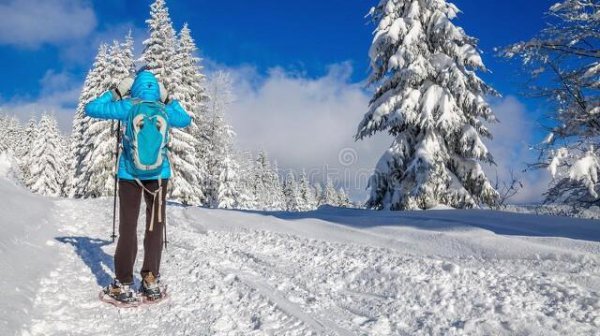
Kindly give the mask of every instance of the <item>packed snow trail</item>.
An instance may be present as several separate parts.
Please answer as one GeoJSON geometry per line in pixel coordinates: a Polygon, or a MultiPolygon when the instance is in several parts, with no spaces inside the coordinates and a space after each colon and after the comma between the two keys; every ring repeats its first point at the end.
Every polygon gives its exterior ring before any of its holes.
{"type": "MultiPolygon", "coordinates": [[[[162,274],[170,289],[171,299],[158,305],[131,309],[118,309],[97,300],[98,289],[109,282],[113,274],[112,256],[116,245],[108,241],[112,211],[110,199],[95,200],[57,200],[49,218],[59,227],[59,233],[47,242],[48,255],[56,255],[55,269],[42,279],[30,318],[22,333],[26,335],[440,335],[566,335],[597,335],[600,328],[600,227],[597,221],[576,221],[575,227],[588,229],[588,240],[496,234],[489,230],[464,224],[446,225],[452,218],[466,221],[464,212],[394,214],[330,208],[307,214],[263,213],[187,208],[172,205],[168,207],[169,248],[164,252],[162,274]],[[414,217],[409,225],[402,225],[402,216],[414,217]]],[[[529,220],[532,225],[545,218],[521,215],[512,219],[529,220]]],[[[143,255],[139,249],[138,263],[143,255]]]]}

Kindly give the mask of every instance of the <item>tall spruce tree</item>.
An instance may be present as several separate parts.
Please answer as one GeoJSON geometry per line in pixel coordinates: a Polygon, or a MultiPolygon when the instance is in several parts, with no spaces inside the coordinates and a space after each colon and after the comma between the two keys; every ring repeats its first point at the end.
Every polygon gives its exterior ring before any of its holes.
{"type": "Polygon", "coordinates": [[[179,34],[177,49],[174,62],[177,86],[173,93],[175,98],[179,100],[184,108],[192,117],[192,124],[185,130],[174,130],[174,140],[186,140],[187,145],[194,147],[187,152],[195,154],[193,161],[187,161],[196,168],[196,183],[198,196],[202,203],[213,206],[219,203],[216,189],[207,190],[207,186],[211,185],[208,164],[210,141],[209,130],[209,121],[207,117],[207,103],[209,98],[206,92],[206,79],[202,71],[201,60],[196,55],[198,49],[191,35],[191,31],[186,23],[179,34]],[[180,134],[185,131],[188,135],[180,134]],[[213,192],[212,196],[207,194],[213,192]]]}
{"type": "MultiPolygon", "coordinates": [[[[168,92],[176,98],[183,96],[181,92],[187,92],[183,84],[184,79],[182,75],[183,59],[176,34],[166,4],[164,0],[156,0],[151,6],[150,17],[146,22],[149,28],[150,37],[143,42],[145,47],[143,54],[146,69],[154,73],[165,86],[168,92]]],[[[196,127],[194,119],[194,110],[189,105],[195,102],[184,102],[185,109],[193,118],[191,126],[185,129],[172,129],[171,140],[169,145],[172,176],[170,180],[169,197],[188,205],[201,205],[205,200],[202,191],[198,172],[200,167],[196,153],[196,147],[197,139],[189,132],[196,127]]]]}
{"type": "Polygon", "coordinates": [[[337,192],[337,194],[338,206],[343,207],[348,207],[352,204],[351,203],[344,189],[345,188],[340,187],[337,192]]]}
{"type": "MultiPolygon", "coordinates": [[[[117,158],[115,150],[116,146],[116,121],[90,119],[84,116],[83,121],[84,129],[80,130],[82,134],[80,138],[83,144],[82,148],[79,169],[73,180],[74,188],[73,194],[77,197],[98,197],[112,195],[114,191],[114,169],[117,158]]],[[[81,107],[81,114],[87,102],[114,87],[124,78],[131,76],[130,72],[132,63],[131,52],[123,48],[119,42],[114,41],[107,51],[102,63],[98,66],[97,71],[94,75],[89,91],[94,93],[89,100],[82,97],[81,101],[87,101],[81,107]]]]}
{"type": "Polygon", "coordinates": [[[286,209],[286,203],[281,180],[279,168],[277,161],[272,162],[274,163],[268,165],[268,168],[264,177],[267,182],[266,186],[267,186],[266,202],[268,210],[277,211],[286,209]]]}
{"type": "Polygon", "coordinates": [[[362,139],[378,132],[387,132],[394,137],[394,142],[380,160],[370,181],[370,197],[366,206],[378,209],[428,209],[440,203],[463,209],[481,204],[495,204],[498,195],[481,169],[480,162],[493,163],[493,158],[481,139],[492,137],[483,121],[494,122],[495,118],[484,96],[497,93],[477,76],[476,70],[486,70],[476,46],[477,41],[451,22],[460,10],[444,0],[382,0],[369,14],[378,25],[369,55],[371,60],[370,84],[376,86],[376,91],[370,102],[369,108],[358,128],[356,139],[362,139]]]}
{"type": "Polygon", "coordinates": [[[84,109],[88,103],[99,96],[103,91],[102,83],[106,74],[109,62],[108,45],[102,44],[99,49],[92,67],[87,76],[82,89],[73,122],[71,148],[71,162],[69,171],[70,181],[67,194],[71,197],[88,197],[93,196],[88,192],[89,166],[93,156],[91,156],[94,146],[94,142],[89,138],[88,133],[91,126],[95,123],[104,121],[93,120],[85,115],[84,109]]]}
{"type": "Polygon", "coordinates": [[[218,200],[217,207],[220,208],[230,209],[239,207],[242,200],[240,193],[238,190],[239,178],[239,166],[237,161],[230,155],[228,155],[223,158],[223,164],[219,174],[218,193],[218,200]]]}
{"type": "Polygon", "coordinates": [[[32,157],[31,153],[35,139],[37,138],[38,128],[36,119],[33,117],[31,117],[24,131],[23,141],[19,147],[19,151],[17,152],[18,158],[19,167],[21,171],[23,180],[26,186],[31,176],[30,172],[31,162],[32,157]]]}
{"type": "Polygon", "coordinates": [[[286,210],[286,205],[281,182],[279,178],[277,163],[271,164],[265,152],[261,151],[256,158],[254,172],[254,186],[256,205],[256,209],[272,211],[277,210],[286,210]]]}
{"type": "Polygon", "coordinates": [[[325,186],[322,190],[322,193],[320,199],[321,199],[321,203],[322,205],[326,205],[337,206],[338,204],[338,195],[332,180],[331,178],[327,177],[325,186]]]}
{"type": "MultiPolygon", "coordinates": [[[[8,134],[5,132],[1,132],[0,135],[0,153],[3,152],[7,151],[9,148],[7,137],[8,134]]],[[[0,130],[4,129],[6,122],[5,116],[0,114],[0,130]]]]}
{"type": "Polygon", "coordinates": [[[240,162],[239,177],[240,177],[236,187],[236,191],[238,196],[237,203],[238,203],[237,207],[241,209],[245,209],[249,210],[254,209],[259,209],[257,196],[256,169],[256,163],[252,153],[245,153],[237,154],[236,161],[240,162]]]}
{"type": "Polygon", "coordinates": [[[239,181],[239,166],[233,154],[233,140],[235,133],[225,119],[225,111],[233,100],[231,77],[227,73],[217,72],[211,79],[208,86],[208,93],[211,97],[208,107],[208,114],[204,119],[203,126],[199,128],[203,132],[198,134],[202,139],[198,148],[199,160],[203,160],[206,170],[204,180],[204,191],[208,202],[212,207],[222,203],[233,204],[237,202],[234,198],[239,196],[236,185],[239,181]]]}
{"type": "Polygon", "coordinates": [[[61,195],[65,176],[65,169],[64,164],[65,150],[61,136],[58,130],[56,119],[48,114],[43,114],[40,120],[37,135],[32,147],[31,152],[29,175],[27,184],[32,191],[43,195],[57,197],[61,195]]]}
{"type": "Polygon", "coordinates": [[[314,190],[309,181],[304,169],[300,175],[298,188],[301,200],[301,204],[300,211],[309,211],[314,209],[318,207],[317,201],[314,190]]]}
{"type": "Polygon", "coordinates": [[[121,45],[122,55],[123,67],[127,69],[131,77],[136,73],[135,48],[134,50],[135,42],[130,29],[126,36],[124,41],[121,45]]]}
{"type": "Polygon", "coordinates": [[[170,90],[174,89],[171,84],[173,84],[175,75],[173,65],[176,52],[176,38],[173,26],[165,0],[156,0],[151,6],[150,17],[146,22],[149,28],[150,37],[143,42],[145,48],[142,57],[145,63],[146,69],[154,73],[157,78],[170,90]]]}
{"type": "Polygon", "coordinates": [[[299,190],[297,181],[293,171],[289,171],[288,175],[284,181],[283,188],[283,193],[285,198],[286,206],[286,210],[296,212],[301,211],[303,207],[302,200],[299,190]]]}
{"type": "Polygon", "coordinates": [[[10,151],[14,153],[18,151],[20,143],[23,136],[23,130],[20,123],[16,117],[17,116],[0,115],[0,151],[10,151]]]}
{"type": "Polygon", "coordinates": [[[202,59],[196,56],[198,49],[192,36],[187,22],[179,33],[178,46],[174,62],[175,71],[178,75],[177,89],[174,92],[175,97],[179,100],[186,111],[193,113],[195,118],[200,120],[201,114],[209,99],[206,90],[205,84],[206,80],[201,63],[202,59]]]}
{"type": "Polygon", "coordinates": [[[320,206],[324,204],[322,199],[323,191],[322,185],[319,183],[318,183],[313,186],[313,191],[316,203],[316,207],[318,208],[320,206]]]}
{"type": "MultiPolygon", "coordinates": [[[[93,141],[94,144],[92,154],[93,159],[89,168],[89,174],[88,191],[91,197],[111,195],[114,193],[114,185],[115,163],[117,159],[117,154],[115,150],[117,137],[115,136],[116,132],[117,122],[113,121],[95,121],[93,125],[89,128],[85,137],[93,141]]],[[[117,86],[121,80],[132,75],[130,71],[132,67],[133,60],[130,56],[134,53],[130,50],[124,49],[122,44],[115,40],[109,50],[109,63],[106,71],[106,75],[101,83],[102,92],[117,86]]]]}

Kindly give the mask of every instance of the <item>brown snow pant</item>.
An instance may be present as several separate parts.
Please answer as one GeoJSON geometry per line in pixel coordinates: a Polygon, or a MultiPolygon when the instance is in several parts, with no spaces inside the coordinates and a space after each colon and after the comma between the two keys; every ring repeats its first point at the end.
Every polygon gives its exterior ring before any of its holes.
{"type": "MultiPolygon", "coordinates": [[[[162,180],[162,222],[158,222],[158,204],[155,208],[153,231],[149,231],[152,216],[153,196],[147,192],[143,192],[143,190],[135,181],[125,180],[119,180],[119,212],[120,216],[119,229],[119,235],[114,260],[116,277],[121,283],[128,284],[133,283],[133,269],[136,258],[137,250],[137,225],[142,195],[144,196],[146,207],[146,226],[144,240],[144,259],[141,271],[142,277],[146,272],[151,272],[155,275],[159,275],[160,263],[163,244],[163,237],[164,223],[166,219],[166,206],[165,202],[168,180],[162,180]]],[[[147,190],[153,191],[158,190],[158,180],[141,181],[147,190]]]]}

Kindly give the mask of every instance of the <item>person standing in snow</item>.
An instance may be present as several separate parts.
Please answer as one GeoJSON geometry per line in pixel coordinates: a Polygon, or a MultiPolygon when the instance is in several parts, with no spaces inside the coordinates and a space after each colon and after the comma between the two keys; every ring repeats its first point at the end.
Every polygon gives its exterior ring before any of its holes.
{"type": "Polygon", "coordinates": [[[130,303],[137,302],[136,294],[133,288],[133,269],[137,252],[137,223],[142,195],[146,204],[146,227],[144,241],[144,259],[141,271],[142,281],[139,291],[145,297],[153,300],[162,298],[163,294],[159,281],[161,256],[163,244],[163,233],[166,216],[165,203],[168,181],[171,176],[171,170],[165,140],[154,152],[157,159],[152,175],[141,174],[137,168],[144,159],[143,151],[153,152],[144,147],[142,141],[158,133],[168,139],[168,127],[160,123],[165,121],[169,127],[185,128],[191,123],[191,118],[176,100],[170,100],[164,87],[150,71],[141,70],[134,79],[130,78],[124,80],[114,89],[106,92],[86,106],[85,111],[87,116],[94,118],[119,120],[125,124],[126,132],[121,143],[123,150],[118,159],[118,173],[119,217],[120,221],[119,234],[114,260],[116,277],[113,282],[104,289],[104,294],[120,303],[130,303]],[[157,109],[159,118],[149,112],[139,113],[145,103],[149,110],[157,109]],[[141,139],[134,144],[131,138],[141,139]],[[139,132],[139,138],[133,132],[139,132]]]}

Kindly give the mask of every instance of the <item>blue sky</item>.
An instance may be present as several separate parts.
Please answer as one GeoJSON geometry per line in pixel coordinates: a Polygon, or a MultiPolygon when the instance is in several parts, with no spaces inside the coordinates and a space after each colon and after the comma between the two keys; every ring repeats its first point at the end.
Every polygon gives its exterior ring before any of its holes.
{"type": "MultiPolygon", "coordinates": [[[[368,67],[367,50],[371,40],[372,25],[368,25],[364,15],[375,1],[350,1],[338,0],[297,2],[269,0],[243,1],[172,1],[168,2],[174,23],[178,27],[188,21],[202,53],[206,57],[228,66],[254,65],[261,71],[277,66],[302,72],[311,77],[317,77],[326,73],[328,65],[351,60],[356,70],[351,78],[356,82],[365,78],[368,67]]],[[[484,53],[484,60],[494,74],[485,76],[488,81],[504,94],[517,94],[520,81],[515,77],[518,67],[494,56],[493,48],[530,37],[543,26],[543,14],[555,0],[530,0],[525,7],[522,1],[512,0],[499,1],[458,0],[454,2],[464,12],[456,22],[470,34],[480,39],[480,46],[484,53]]],[[[66,55],[64,48],[71,48],[69,41],[33,46],[0,45],[0,60],[5,66],[0,81],[1,95],[6,100],[16,95],[35,96],[41,92],[39,82],[49,68],[59,72],[66,71],[83,78],[91,62],[94,48],[101,41],[93,41],[77,61],[66,55]]],[[[105,0],[92,2],[91,7],[95,13],[97,22],[94,32],[111,32],[124,31],[127,27],[142,30],[148,14],[149,1],[128,1],[105,0]]]]}
{"type": "MultiPolygon", "coordinates": [[[[240,141],[250,145],[244,147],[255,151],[259,147],[272,152],[284,168],[298,168],[302,160],[314,159],[307,149],[305,157],[288,153],[288,147],[300,152],[307,148],[301,135],[283,149],[281,140],[273,136],[273,140],[256,136],[259,127],[267,127],[266,132],[279,127],[305,125],[301,132],[310,136],[315,132],[310,123],[329,125],[327,115],[344,118],[344,109],[356,111],[347,115],[346,132],[339,131],[344,140],[331,145],[338,151],[352,145],[350,138],[366,107],[369,95],[360,84],[368,74],[368,52],[373,28],[364,16],[377,1],[331,0],[324,1],[310,0],[299,2],[267,0],[243,1],[196,1],[166,0],[177,30],[187,21],[210,70],[221,69],[233,72],[239,99],[230,116],[231,122],[237,127],[240,141]],[[278,107],[277,111],[261,114],[276,102],[278,88],[286,87],[299,92],[296,96],[286,97],[292,107],[278,107]],[[277,119],[281,123],[255,123],[254,129],[247,129],[245,125],[262,118],[277,119]],[[315,117],[302,124],[297,114],[313,111],[315,117]],[[327,93],[319,94],[312,92],[319,89],[327,93]]],[[[150,1],[20,0],[0,1],[0,14],[5,20],[0,25],[0,61],[3,65],[3,74],[0,78],[0,106],[6,111],[22,115],[36,113],[41,109],[55,110],[64,129],[68,127],[80,86],[91,63],[100,42],[122,37],[131,28],[139,46],[145,35],[145,20],[148,15],[150,1]]],[[[544,26],[544,13],[556,0],[534,0],[526,2],[514,0],[455,0],[455,4],[463,11],[455,23],[480,40],[484,61],[492,73],[481,75],[506,98],[495,102],[500,120],[508,119],[508,124],[527,123],[527,127],[520,128],[520,140],[501,138],[499,148],[514,146],[515,150],[504,155],[507,161],[528,160],[532,155],[526,153],[514,154],[524,145],[535,141],[544,135],[534,122],[543,110],[544,103],[521,97],[523,79],[519,75],[519,64],[496,57],[493,49],[531,37],[544,26]]],[[[363,166],[371,168],[391,139],[381,137],[372,144],[359,144],[356,150],[364,159],[363,166]]],[[[328,155],[336,157],[335,152],[324,153],[309,164],[316,165],[328,155]]],[[[328,141],[332,134],[324,134],[320,142],[328,141]]],[[[498,130],[503,133],[511,130],[504,126],[498,130]]],[[[536,174],[531,183],[538,183],[536,174]]]]}

